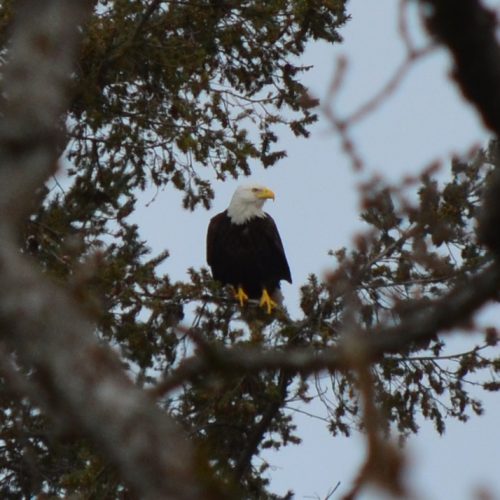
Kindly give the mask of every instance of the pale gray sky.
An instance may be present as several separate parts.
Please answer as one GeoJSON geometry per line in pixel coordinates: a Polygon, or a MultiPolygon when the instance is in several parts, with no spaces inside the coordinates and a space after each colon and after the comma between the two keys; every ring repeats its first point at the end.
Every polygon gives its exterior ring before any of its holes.
{"type": "MultiPolygon", "coordinates": [[[[311,139],[297,139],[289,133],[280,134],[281,144],[288,152],[288,158],[267,172],[256,165],[254,179],[271,187],[277,194],[276,202],[265,207],[276,220],[286,249],[294,281],[293,285],[283,284],[286,303],[292,315],[298,315],[299,289],[311,271],[321,275],[333,262],[326,254],[329,249],[350,246],[353,236],[362,229],[358,211],[356,185],[363,177],[353,172],[327,122],[323,119],[314,127],[311,139]]],[[[487,136],[474,111],[462,98],[448,77],[450,66],[447,54],[441,49],[416,65],[396,93],[383,106],[354,129],[354,138],[371,173],[376,171],[396,181],[406,174],[415,174],[436,158],[447,161],[452,153],[465,153],[473,144],[486,144],[487,136]]],[[[490,486],[500,499],[500,432],[500,404],[496,395],[485,399],[486,415],[464,424],[449,421],[447,434],[440,438],[429,423],[422,422],[422,430],[409,444],[412,469],[411,483],[421,498],[432,500],[452,499],[461,500],[472,499],[474,488],[481,485],[490,486]]],[[[397,0],[351,0],[348,7],[353,18],[343,30],[344,43],[334,48],[321,44],[312,44],[301,62],[316,66],[304,79],[318,97],[325,97],[336,59],[341,53],[349,58],[349,67],[345,87],[339,97],[339,109],[348,113],[366,100],[389,78],[404,56],[403,46],[397,32],[397,0]]],[[[324,430],[323,422],[298,414],[296,418],[305,444],[265,456],[275,467],[271,474],[275,491],[283,493],[289,488],[295,490],[297,499],[318,495],[322,499],[339,480],[342,484],[333,498],[338,498],[347,491],[364,455],[364,444],[361,437],[333,438],[324,430]]],[[[201,209],[189,214],[180,208],[181,196],[169,190],[160,193],[156,201],[137,214],[143,236],[156,253],[167,247],[172,254],[165,267],[173,279],[185,279],[187,268],[205,265],[205,233],[209,218],[226,207],[238,182],[215,183],[216,198],[213,209],[208,213],[201,209]]],[[[412,31],[418,41],[426,40],[413,16],[412,31]]],[[[365,499],[384,498],[372,490],[361,496],[365,499]]],[[[467,340],[461,337],[453,342],[459,349],[467,340]]],[[[489,312],[490,322],[499,318],[498,311],[489,312]]],[[[308,409],[324,415],[320,405],[308,409]]],[[[488,3],[498,6],[500,1],[488,3]]]]}

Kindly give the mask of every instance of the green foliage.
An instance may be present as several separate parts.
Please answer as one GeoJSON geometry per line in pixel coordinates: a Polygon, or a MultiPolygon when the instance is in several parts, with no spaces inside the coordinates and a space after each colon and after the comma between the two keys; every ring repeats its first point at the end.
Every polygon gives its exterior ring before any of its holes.
{"type": "Polygon", "coordinates": [[[88,26],[79,62],[80,71],[75,82],[75,93],[69,117],[70,159],[75,165],[73,174],[82,179],[94,178],[95,189],[108,195],[112,201],[115,183],[123,185],[122,190],[144,188],[149,181],[160,187],[170,182],[185,194],[184,205],[192,209],[198,204],[209,205],[213,194],[206,177],[215,173],[219,179],[250,174],[249,159],[259,159],[264,166],[270,166],[283,157],[286,152],[272,149],[278,138],[273,130],[278,124],[288,124],[297,135],[307,136],[307,126],[316,119],[303,97],[307,91],[298,78],[306,68],[294,65],[292,59],[304,51],[305,43],[312,38],[335,42],[340,39],[336,29],[346,21],[343,1],[254,1],[238,2],[220,1],[166,2],[150,13],[145,1],[118,1],[104,2],[88,26]],[[101,161],[106,167],[98,169],[101,161]]]}
{"type": "MultiPolygon", "coordinates": [[[[343,0],[244,2],[202,0],[152,3],[144,0],[101,0],[85,29],[73,84],[71,104],[66,119],[66,144],[61,144],[71,181],[69,187],[38,193],[33,213],[26,225],[23,250],[37,260],[41,268],[69,290],[95,322],[98,335],[121,353],[123,362],[140,384],[152,385],[161,373],[169,373],[192,348],[180,323],[185,314],[214,294],[222,296],[205,271],[192,273],[192,283],[174,283],[158,269],[169,253],[151,258],[149,249],[127,217],[134,212],[137,191],[152,185],[160,187],[170,185],[184,193],[184,206],[191,209],[200,204],[208,208],[213,194],[208,178],[248,175],[252,158],[269,167],[286,155],[277,148],[276,128],[286,124],[297,136],[307,136],[307,126],[316,120],[299,75],[308,68],[295,65],[308,40],[319,39],[332,43],[340,40],[337,30],[346,20],[343,0]]],[[[3,428],[2,488],[5,497],[44,493],[111,497],[123,494],[125,486],[85,443],[52,435],[51,425],[35,423],[39,412],[26,402],[19,403],[10,397],[1,401],[7,419],[3,428]],[[24,450],[28,438],[34,443],[27,468],[24,450]],[[20,470],[32,471],[36,478],[21,474],[20,470]],[[23,419],[15,419],[23,407],[23,419]],[[35,439],[29,436],[39,427],[35,439]],[[15,438],[5,440],[9,431],[15,438]]],[[[266,446],[280,446],[280,436],[293,443],[291,418],[281,409],[280,374],[271,374],[246,381],[217,380],[164,402],[166,410],[175,413],[211,457],[217,450],[215,469],[226,475],[241,445],[234,446],[241,428],[251,434],[253,423],[275,399],[279,416],[254,436],[256,448],[270,429],[279,437],[266,439],[266,446]],[[231,433],[218,418],[230,408],[235,417],[231,433]],[[214,390],[219,400],[213,403],[214,390]]],[[[225,302],[197,326],[212,342],[240,343],[246,330],[244,321],[233,329],[234,304],[225,302]]],[[[13,13],[11,1],[0,4],[0,51],[8,57],[9,32],[13,13]]],[[[241,473],[246,475],[248,488],[259,493],[267,484],[244,465],[241,473]]]]}
{"type": "MultiPolygon", "coordinates": [[[[316,336],[319,345],[328,346],[337,341],[336,333],[347,315],[346,302],[355,309],[357,323],[368,330],[383,325],[396,325],[417,309],[423,316],[433,299],[440,296],[456,284],[462,283],[489,263],[493,257],[477,242],[476,225],[480,202],[491,171],[499,165],[498,142],[493,141],[487,150],[481,151],[469,162],[453,161],[450,180],[441,187],[429,171],[413,181],[420,184],[416,201],[406,195],[404,187],[387,186],[378,179],[365,185],[363,202],[365,209],[361,217],[376,230],[358,237],[356,248],[348,253],[344,250],[333,253],[338,262],[338,269],[331,274],[327,283],[319,285],[315,276],[303,290],[302,306],[308,317],[314,317],[320,331],[330,331],[331,335],[316,336]]],[[[482,414],[482,408],[476,392],[469,393],[467,387],[477,383],[471,381],[475,372],[490,369],[496,362],[483,355],[497,335],[486,330],[482,341],[466,353],[451,353],[440,336],[387,358],[372,368],[377,381],[377,398],[389,424],[394,423],[403,437],[418,431],[418,415],[431,420],[440,434],[444,431],[446,416],[466,421],[471,414],[482,414]]],[[[346,382],[342,375],[334,374],[332,378],[336,385],[336,407],[331,409],[330,430],[348,435],[351,422],[359,417],[359,405],[352,403],[351,382],[346,382]]],[[[482,381],[483,388],[495,388],[496,383],[482,381]]],[[[496,380],[498,371],[490,375],[496,380]]]]}

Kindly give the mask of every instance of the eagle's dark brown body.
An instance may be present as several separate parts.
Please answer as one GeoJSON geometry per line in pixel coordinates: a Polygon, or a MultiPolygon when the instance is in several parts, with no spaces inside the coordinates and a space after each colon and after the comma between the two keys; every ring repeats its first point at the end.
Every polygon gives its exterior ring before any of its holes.
{"type": "Polygon", "coordinates": [[[207,261],[212,270],[213,278],[225,284],[230,284],[236,288],[242,287],[250,299],[260,299],[264,289],[272,296],[280,287],[280,280],[292,281],[290,271],[281,239],[274,221],[267,213],[264,217],[255,217],[241,224],[233,224],[226,209],[211,219],[207,235],[207,261]]]}

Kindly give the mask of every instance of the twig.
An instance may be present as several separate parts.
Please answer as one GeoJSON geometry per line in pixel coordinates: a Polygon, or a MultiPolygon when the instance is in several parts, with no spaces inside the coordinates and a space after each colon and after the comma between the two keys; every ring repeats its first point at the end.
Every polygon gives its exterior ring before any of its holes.
{"type": "Polygon", "coordinates": [[[436,48],[434,44],[418,50],[416,49],[411,53],[406,58],[396,70],[391,77],[368,101],[363,104],[355,111],[342,121],[345,127],[350,127],[363,119],[369,114],[373,113],[389,96],[395,92],[414,65],[417,60],[427,55],[436,48]]]}

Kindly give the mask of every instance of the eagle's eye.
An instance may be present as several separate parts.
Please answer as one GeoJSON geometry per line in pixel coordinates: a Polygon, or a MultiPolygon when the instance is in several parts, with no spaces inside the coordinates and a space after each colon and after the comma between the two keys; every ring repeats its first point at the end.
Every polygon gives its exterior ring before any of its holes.
{"type": "Polygon", "coordinates": [[[251,189],[253,193],[256,193],[260,190],[257,188],[253,188],[251,189]]]}

